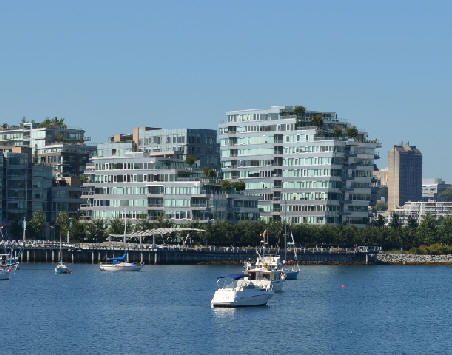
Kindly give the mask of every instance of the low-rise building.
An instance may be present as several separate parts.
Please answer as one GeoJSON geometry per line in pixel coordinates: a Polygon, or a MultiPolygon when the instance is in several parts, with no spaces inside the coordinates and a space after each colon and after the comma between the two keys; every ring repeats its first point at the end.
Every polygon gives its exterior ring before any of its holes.
{"type": "Polygon", "coordinates": [[[175,157],[155,156],[156,153],[131,152],[121,156],[96,157],[92,159],[92,166],[85,171],[88,181],[84,185],[86,189],[82,196],[87,202],[81,208],[82,214],[91,219],[110,219],[126,217],[130,219],[146,219],[150,221],[157,221],[163,218],[170,218],[173,222],[181,224],[189,222],[195,222],[205,223],[215,220],[226,220],[232,222],[240,220],[255,220],[259,218],[259,212],[256,197],[248,196],[242,192],[223,190],[217,181],[205,179],[200,169],[190,167],[185,161],[176,159],[175,157]]]}
{"type": "Polygon", "coordinates": [[[386,212],[386,218],[388,223],[392,223],[391,222],[396,214],[401,225],[408,225],[410,217],[419,224],[420,223],[427,213],[436,219],[443,217],[452,215],[452,202],[437,202],[433,201],[427,202],[421,202],[419,201],[413,202],[410,201],[405,203],[403,207],[398,208],[390,212],[386,212]]]}
{"type": "Polygon", "coordinates": [[[435,201],[438,199],[438,195],[443,191],[447,189],[452,188],[452,185],[450,184],[445,183],[445,181],[439,178],[428,178],[422,180],[422,199],[425,201],[435,201]]]}

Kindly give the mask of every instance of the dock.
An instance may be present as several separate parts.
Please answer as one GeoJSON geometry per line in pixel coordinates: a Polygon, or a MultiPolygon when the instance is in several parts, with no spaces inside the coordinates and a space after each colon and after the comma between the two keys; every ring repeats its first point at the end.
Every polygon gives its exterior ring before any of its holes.
{"type": "MultiPolygon", "coordinates": [[[[69,244],[64,243],[62,247],[63,261],[67,263],[87,263],[96,264],[107,261],[108,258],[121,256],[126,253],[128,262],[135,262],[150,265],[165,264],[237,264],[256,258],[256,249],[251,247],[192,246],[184,245],[163,245],[128,243],[124,245],[120,243],[107,243],[97,244],[91,243],[69,244]]],[[[297,248],[297,263],[302,264],[363,264],[374,263],[378,249],[342,248],[331,248],[297,248]]],[[[16,256],[20,253],[20,263],[56,263],[60,258],[59,243],[50,241],[38,241],[13,242],[11,245],[16,256]]],[[[268,248],[267,253],[274,255],[283,255],[283,249],[277,248],[268,248]]],[[[289,249],[287,253],[288,260],[294,260],[294,249],[289,249]]]]}

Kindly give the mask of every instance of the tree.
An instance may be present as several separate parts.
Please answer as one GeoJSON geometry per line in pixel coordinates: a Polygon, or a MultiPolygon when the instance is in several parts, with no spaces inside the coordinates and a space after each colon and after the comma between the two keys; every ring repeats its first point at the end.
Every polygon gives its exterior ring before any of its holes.
{"type": "Polygon", "coordinates": [[[303,118],[304,118],[306,110],[306,108],[305,107],[300,105],[301,106],[295,106],[294,111],[294,113],[298,116],[296,117],[303,118]]]}
{"type": "Polygon", "coordinates": [[[438,228],[438,232],[440,236],[442,242],[449,244],[451,244],[452,242],[452,216],[445,216],[441,221],[441,222],[438,228]]]}
{"type": "Polygon", "coordinates": [[[70,221],[70,236],[72,241],[75,242],[80,242],[84,240],[86,236],[86,233],[84,225],[77,219],[75,218],[71,218],[70,221]]]}
{"type": "Polygon", "coordinates": [[[35,211],[29,223],[30,224],[30,228],[35,238],[40,238],[44,229],[45,225],[45,220],[40,210],[36,210],[38,211],[35,211]]]}
{"type": "Polygon", "coordinates": [[[56,140],[59,142],[64,142],[64,136],[61,132],[56,135],[56,140]]]}
{"type": "Polygon", "coordinates": [[[426,214],[423,218],[417,229],[417,233],[416,234],[418,243],[428,245],[432,244],[436,241],[437,237],[437,229],[436,220],[430,214],[426,214]]]}
{"type": "Polygon", "coordinates": [[[337,137],[341,137],[343,133],[342,128],[338,126],[337,125],[334,129],[334,135],[337,137]]]}
{"type": "Polygon", "coordinates": [[[418,224],[416,219],[410,215],[409,217],[408,215],[408,225],[407,223],[408,228],[415,229],[418,227],[418,224]]]}
{"type": "Polygon", "coordinates": [[[218,175],[217,174],[216,170],[215,170],[207,167],[206,166],[203,170],[204,175],[208,178],[214,178],[218,175]]]}
{"type": "Polygon", "coordinates": [[[194,156],[190,155],[189,154],[186,158],[186,163],[191,166],[193,166],[193,165],[196,161],[197,160],[194,156]]]}
{"type": "Polygon", "coordinates": [[[314,114],[313,118],[312,119],[312,123],[319,128],[322,127],[323,123],[323,118],[321,114],[314,114]]]}
{"type": "Polygon", "coordinates": [[[356,139],[358,135],[358,131],[356,127],[354,126],[350,127],[347,127],[346,130],[346,135],[350,138],[354,138],[356,139]]]}
{"type": "Polygon", "coordinates": [[[452,202],[452,188],[450,188],[443,191],[438,194],[438,200],[448,202],[452,202]]]}
{"type": "Polygon", "coordinates": [[[86,230],[86,234],[89,240],[92,242],[100,243],[105,241],[107,233],[106,232],[106,226],[105,226],[103,221],[101,220],[92,220],[91,222],[87,224],[85,230],[86,230]]]}
{"type": "Polygon", "coordinates": [[[222,180],[220,184],[220,187],[224,190],[226,191],[231,189],[232,188],[231,183],[227,180],[222,180]]]}
{"type": "Polygon", "coordinates": [[[381,228],[384,227],[385,223],[385,221],[384,217],[380,214],[379,213],[377,220],[374,220],[373,222],[374,226],[381,228]]]}
{"type": "Polygon", "coordinates": [[[242,181],[239,181],[231,183],[231,187],[235,189],[237,191],[241,191],[245,190],[245,183],[242,181]]]}
{"type": "Polygon", "coordinates": [[[394,213],[392,216],[392,221],[391,219],[390,226],[393,228],[399,228],[401,226],[400,223],[400,219],[398,214],[394,213]]]}
{"type": "Polygon", "coordinates": [[[70,221],[68,216],[66,212],[64,211],[60,211],[56,219],[56,225],[58,226],[60,234],[61,234],[65,235],[69,229],[69,223],[70,221]]]}
{"type": "Polygon", "coordinates": [[[112,220],[111,219],[110,224],[108,229],[108,233],[111,234],[122,234],[124,231],[124,224],[121,218],[116,218],[112,220]]]}
{"type": "Polygon", "coordinates": [[[377,199],[378,200],[382,200],[383,196],[384,197],[386,202],[388,201],[388,188],[389,187],[385,186],[383,187],[382,187],[378,190],[376,195],[377,199]]]}

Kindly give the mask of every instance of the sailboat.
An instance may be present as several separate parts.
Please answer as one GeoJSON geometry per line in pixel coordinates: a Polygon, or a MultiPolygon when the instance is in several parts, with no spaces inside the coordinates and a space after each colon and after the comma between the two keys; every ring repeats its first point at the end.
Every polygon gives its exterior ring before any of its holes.
{"type": "MultiPolygon", "coordinates": [[[[287,265],[287,260],[284,260],[283,263],[284,265],[282,269],[285,276],[285,280],[297,280],[299,272],[300,272],[300,268],[298,264],[290,267],[287,265]]],[[[287,243],[286,234],[284,235],[285,239],[285,256],[287,259],[287,245],[293,245],[294,247],[294,257],[296,261],[297,259],[297,254],[295,246],[293,234],[291,233],[292,242],[287,243]]]]}
{"type": "Polygon", "coordinates": [[[297,260],[297,254],[295,246],[294,238],[292,233],[291,231],[291,236],[292,242],[287,243],[287,201],[285,201],[285,211],[284,234],[284,251],[285,253],[283,262],[283,266],[282,270],[285,278],[285,280],[297,280],[299,272],[300,272],[300,268],[298,265],[290,267],[286,264],[288,263],[287,256],[287,248],[288,244],[293,245],[294,249],[294,259],[297,260]]]}
{"type": "Polygon", "coordinates": [[[71,274],[72,272],[63,262],[62,246],[61,233],[60,234],[60,260],[58,264],[56,265],[55,269],[55,273],[58,274],[71,274]]]}
{"type": "MultiPolygon", "coordinates": [[[[136,264],[132,262],[127,262],[127,253],[124,253],[121,257],[117,257],[107,258],[107,261],[111,261],[113,263],[100,263],[99,267],[101,271],[140,271],[142,267],[142,264],[136,264]]],[[[123,240],[124,250],[127,246],[126,240],[127,230],[127,218],[124,214],[124,227],[123,240]]]]}

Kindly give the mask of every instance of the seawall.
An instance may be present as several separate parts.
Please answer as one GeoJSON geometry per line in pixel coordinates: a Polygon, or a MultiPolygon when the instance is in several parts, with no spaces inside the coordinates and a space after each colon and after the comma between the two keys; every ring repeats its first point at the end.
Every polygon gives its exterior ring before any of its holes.
{"type": "Polygon", "coordinates": [[[381,253],[376,256],[376,263],[380,264],[401,265],[452,265],[452,255],[427,255],[405,254],[385,254],[381,253]]]}

